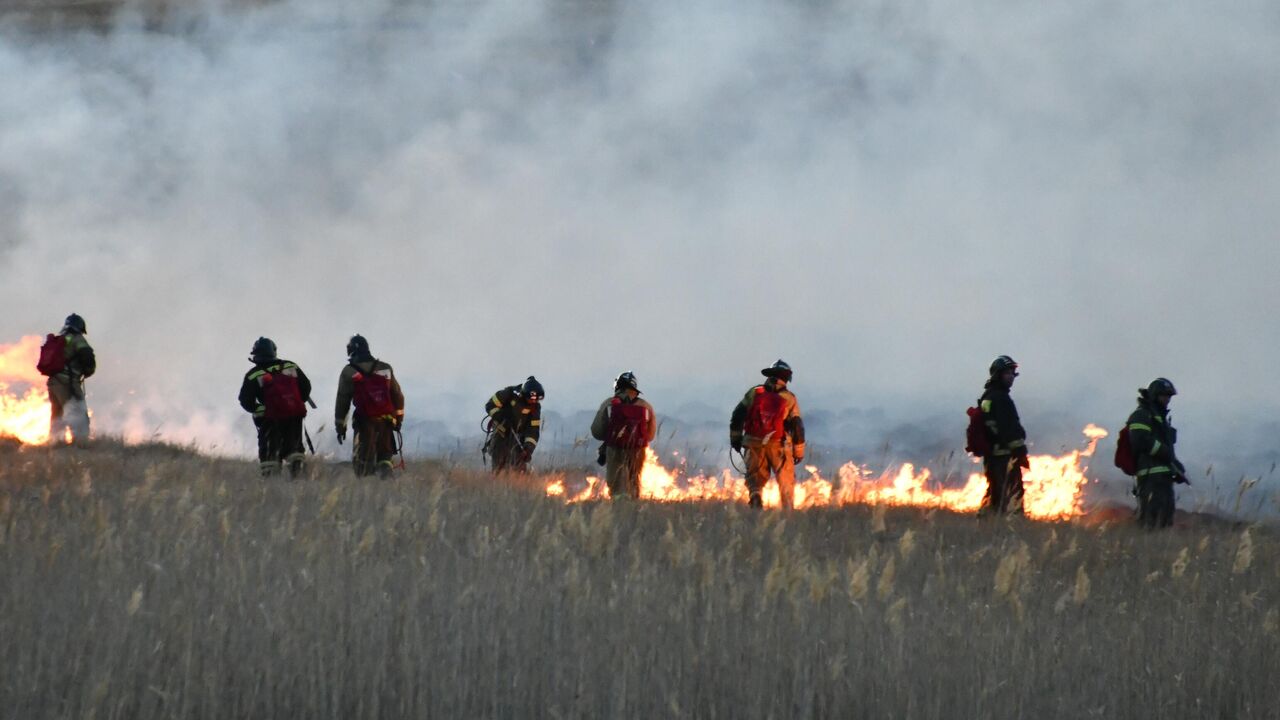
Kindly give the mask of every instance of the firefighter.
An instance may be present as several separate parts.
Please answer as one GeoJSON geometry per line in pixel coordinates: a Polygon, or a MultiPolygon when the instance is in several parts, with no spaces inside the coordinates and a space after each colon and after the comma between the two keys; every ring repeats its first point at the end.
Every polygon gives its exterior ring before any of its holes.
{"type": "Polygon", "coordinates": [[[376,474],[383,479],[390,478],[393,468],[393,458],[398,450],[396,435],[402,426],[404,417],[404,397],[391,365],[372,357],[367,339],[358,334],[351,337],[346,347],[349,362],[340,372],[335,409],[335,428],[339,445],[345,440],[347,432],[347,416],[353,405],[352,424],[354,432],[352,457],[355,474],[361,477],[376,474]]]}
{"type": "Polygon", "coordinates": [[[541,429],[541,402],[545,396],[543,387],[534,376],[529,376],[522,385],[514,385],[498,390],[485,405],[488,418],[488,437],[483,450],[490,458],[492,470],[496,473],[509,469],[522,473],[527,472],[529,463],[539,440],[541,429]]]}
{"type": "Polygon", "coordinates": [[[773,365],[760,371],[767,379],[765,383],[751,388],[732,413],[730,424],[730,443],[733,450],[741,452],[745,449],[746,477],[750,507],[763,508],[761,492],[772,475],[776,476],[783,508],[792,509],[795,478],[795,465],[803,461],[805,453],[805,431],[797,399],[786,387],[792,378],[792,368],[780,359],[773,365]]]}
{"type": "Polygon", "coordinates": [[[1169,404],[1177,391],[1168,379],[1158,377],[1144,389],[1140,389],[1136,408],[1126,422],[1136,468],[1136,492],[1139,504],[1138,517],[1140,525],[1149,528],[1162,528],[1172,525],[1175,508],[1174,483],[1188,483],[1184,467],[1175,454],[1177,431],[1170,425],[1169,404]]]}
{"type": "Polygon", "coordinates": [[[1002,355],[993,361],[989,369],[989,377],[980,400],[980,407],[990,442],[990,452],[983,458],[988,487],[978,512],[979,517],[997,514],[1024,515],[1023,501],[1024,491],[1022,472],[1029,464],[1026,436],[1010,392],[1018,373],[1018,365],[1010,356],[1002,355]]]}
{"type": "Polygon", "coordinates": [[[291,474],[295,477],[300,475],[305,457],[303,443],[303,420],[306,414],[306,404],[310,401],[311,383],[300,367],[292,362],[278,358],[276,344],[268,338],[260,337],[253,345],[249,360],[254,365],[245,375],[239,394],[239,403],[244,410],[252,414],[257,431],[260,471],[265,478],[281,472],[282,463],[289,466],[291,474]]]}
{"type": "Polygon", "coordinates": [[[50,426],[50,442],[55,443],[66,436],[69,429],[72,442],[89,440],[90,423],[83,380],[93,375],[96,369],[96,360],[93,349],[85,338],[87,331],[85,320],[73,312],[65,320],[61,333],[52,337],[48,351],[42,348],[41,359],[38,369],[48,376],[47,387],[51,407],[50,426]]]}
{"type": "Polygon", "coordinates": [[[657,422],[652,406],[640,396],[636,378],[632,372],[625,372],[617,377],[614,384],[614,394],[602,403],[591,425],[592,436],[604,444],[606,479],[611,498],[640,498],[640,479],[647,448],[657,435],[657,422]]]}

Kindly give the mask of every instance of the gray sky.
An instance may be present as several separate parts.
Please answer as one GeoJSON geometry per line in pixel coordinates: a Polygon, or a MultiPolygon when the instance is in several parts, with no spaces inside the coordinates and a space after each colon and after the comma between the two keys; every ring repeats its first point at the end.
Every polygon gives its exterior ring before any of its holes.
{"type": "Polygon", "coordinates": [[[1274,315],[1280,236],[1280,11],[1274,3],[1010,2],[594,2],[507,0],[389,9],[399,3],[307,1],[246,12],[206,9],[177,16],[168,32],[142,32],[135,17],[110,34],[3,35],[0,49],[0,339],[53,331],[70,310],[85,315],[103,366],[92,386],[99,426],[247,449],[250,429],[233,401],[252,341],[265,333],[314,377],[325,417],[348,335],[360,330],[403,379],[417,416],[471,427],[488,392],[536,372],[548,388],[548,406],[566,413],[596,404],[617,372],[634,369],[660,411],[694,401],[728,409],[779,355],[796,367],[796,390],[806,407],[890,407],[901,417],[954,414],[957,436],[993,355],[1008,352],[1024,365],[1017,396],[1025,406],[1116,426],[1131,408],[1135,388],[1159,374],[1175,379],[1184,438],[1250,437],[1273,417],[1280,386],[1271,370],[1280,342],[1274,315]]]}

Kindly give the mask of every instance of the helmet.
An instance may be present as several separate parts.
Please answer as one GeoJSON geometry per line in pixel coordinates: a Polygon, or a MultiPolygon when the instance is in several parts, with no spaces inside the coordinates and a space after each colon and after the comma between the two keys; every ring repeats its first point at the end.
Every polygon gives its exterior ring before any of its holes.
{"type": "Polygon", "coordinates": [[[521,395],[527,400],[535,402],[540,402],[545,396],[545,392],[543,387],[539,381],[533,376],[529,376],[521,388],[521,395]]]}
{"type": "Polygon", "coordinates": [[[275,343],[271,340],[265,337],[260,337],[254,344],[251,350],[251,360],[270,360],[277,358],[277,348],[275,343]]]}
{"type": "Polygon", "coordinates": [[[356,334],[351,337],[346,346],[346,351],[349,358],[355,358],[366,357],[371,355],[368,342],[361,334],[356,334]]]}
{"type": "Polygon", "coordinates": [[[84,319],[76,313],[72,313],[65,318],[64,325],[64,329],[71,330],[81,334],[87,334],[86,324],[84,319]]]}
{"type": "Polygon", "coordinates": [[[615,380],[614,391],[618,392],[624,389],[629,389],[634,390],[638,393],[639,391],[636,377],[633,373],[628,371],[621,374],[615,380]]]}
{"type": "Polygon", "coordinates": [[[1006,371],[1012,370],[1016,373],[1018,365],[1012,358],[1006,355],[1002,355],[993,360],[988,373],[992,376],[1002,373],[1006,371]]]}
{"type": "Polygon", "coordinates": [[[1153,398],[1162,395],[1168,395],[1172,396],[1178,394],[1171,381],[1165,378],[1157,378],[1150,383],[1147,389],[1147,394],[1153,398]]]}
{"type": "Polygon", "coordinates": [[[761,370],[761,374],[766,377],[779,379],[787,382],[791,381],[793,373],[791,367],[780,359],[771,366],[761,370]]]}

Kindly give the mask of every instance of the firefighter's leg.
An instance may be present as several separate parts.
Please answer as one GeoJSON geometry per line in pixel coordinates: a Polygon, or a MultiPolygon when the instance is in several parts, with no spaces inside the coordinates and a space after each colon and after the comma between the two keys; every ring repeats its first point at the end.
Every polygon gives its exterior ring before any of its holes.
{"type": "Polygon", "coordinates": [[[762,491],[770,475],[770,468],[767,455],[767,446],[745,448],[744,456],[746,468],[746,485],[750,495],[749,506],[758,508],[762,507],[762,491]]]}
{"type": "Polygon", "coordinates": [[[1138,478],[1137,484],[1138,512],[1138,521],[1141,526],[1150,528],[1154,526],[1154,508],[1152,493],[1152,484],[1149,478],[1138,478]]]}
{"type": "Polygon", "coordinates": [[[781,505],[782,509],[793,509],[794,503],[795,469],[790,447],[780,443],[776,448],[771,450],[769,459],[772,470],[776,477],[780,493],[781,505]]]}
{"type": "Polygon", "coordinates": [[[512,445],[510,436],[495,429],[492,439],[490,454],[491,468],[494,473],[499,473],[506,470],[510,462],[512,454],[512,445]]]}
{"type": "Polygon", "coordinates": [[[624,452],[621,448],[613,447],[606,447],[605,482],[612,499],[618,499],[628,495],[628,489],[625,479],[625,457],[624,452]]]}
{"type": "Polygon", "coordinates": [[[273,475],[280,471],[280,459],[278,435],[276,428],[276,422],[264,419],[254,419],[258,438],[258,450],[260,473],[264,478],[273,475]]]}
{"type": "Polygon", "coordinates": [[[1162,528],[1171,526],[1174,512],[1174,493],[1172,479],[1166,476],[1153,478],[1151,482],[1152,526],[1162,528]]]}
{"type": "Polygon", "coordinates": [[[51,377],[47,382],[47,388],[51,408],[50,421],[50,445],[55,447],[64,442],[65,429],[64,410],[69,394],[65,391],[65,387],[51,377]]]}
{"type": "Polygon", "coordinates": [[[366,420],[362,417],[357,416],[352,419],[353,434],[352,457],[352,466],[356,477],[363,477],[373,474],[376,459],[373,432],[373,423],[366,420]]]}
{"type": "Polygon", "coordinates": [[[1002,505],[1003,493],[1009,458],[1008,456],[989,456],[984,459],[984,468],[987,481],[987,490],[984,496],[978,512],[978,517],[984,517],[998,511],[1002,505]]]}
{"type": "Polygon", "coordinates": [[[375,452],[376,472],[380,478],[385,479],[392,477],[394,466],[393,459],[396,451],[395,442],[395,429],[393,423],[387,420],[380,420],[375,423],[376,432],[374,448],[375,452]]]}
{"type": "Polygon", "coordinates": [[[510,464],[511,469],[520,474],[527,474],[529,471],[529,464],[531,460],[531,453],[527,455],[524,450],[524,446],[518,439],[513,439],[510,464]]]}
{"type": "Polygon", "coordinates": [[[281,428],[281,450],[284,462],[288,465],[291,475],[295,478],[300,477],[303,471],[305,462],[305,450],[303,442],[303,421],[300,417],[283,421],[279,424],[281,428]]]}
{"type": "Polygon", "coordinates": [[[1013,516],[1024,516],[1024,494],[1023,469],[1017,460],[1010,460],[1006,474],[1003,496],[1004,504],[1003,512],[1013,516]]]}
{"type": "Polygon", "coordinates": [[[641,496],[641,477],[644,465],[646,453],[645,448],[626,449],[626,470],[625,477],[629,495],[638,500],[641,496]]]}

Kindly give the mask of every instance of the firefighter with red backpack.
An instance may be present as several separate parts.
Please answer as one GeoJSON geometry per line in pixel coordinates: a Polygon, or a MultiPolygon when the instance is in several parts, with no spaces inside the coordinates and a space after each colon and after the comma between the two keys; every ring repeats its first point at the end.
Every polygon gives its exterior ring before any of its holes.
{"type": "Polygon", "coordinates": [[[239,394],[239,403],[245,411],[252,414],[258,437],[258,451],[261,473],[264,477],[279,474],[283,463],[288,465],[294,478],[300,475],[305,457],[303,442],[306,405],[310,401],[311,383],[299,366],[292,362],[278,358],[276,344],[268,338],[260,337],[252,347],[250,361],[255,366],[245,374],[239,394]]]}
{"type": "Polygon", "coordinates": [[[522,473],[527,472],[529,463],[540,439],[541,425],[541,402],[545,396],[544,388],[534,376],[529,376],[522,385],[514,385],[498,390],[485,405],[487,417],[485,421],[486,440],[481,453],[488,456],[492,471],[496,473],[510,469],[522,473]]]}
{"type": "Polygon", "coordinates": [[[1018,373],[1018,365],[1010,356],[1002,355],[993,361],[989,369],[989,377],[977,408],[970,413],[971,425],[969,451],[983,458],[988,487],[978,512],[979,518],[994,514],[1020,516],[1024,513],[1024,491],[1022,470],[1030,467],[1026,442],[1026,435],[1010,392],[1018,373]]]}
{"type": "Polygon", "coordinates": [[[351,337],[346,347],[349,362],[340,373],[335,408],[335,428],[339,445],[346,439],[348,412],[352,410],[353,441],[353,467],[357,476],[377,475],[385,479],[390,477],[393,469],[393,458],[399,450],[397,435],[403,424],[404,414],[404,397],[391,365],[373,357],[366,338],[358,334],[351,337]]]}
{"type": "Polygon", "coordinates": [[[611,498],[639,498],[641,489],[640,480],[647,449],[656,436],[658,424],[652,406],[640,396],[637,381],[632,372],[625,372],[617,377],[614,384],[614,394],[602,403],[591,425],[592,436],[603,443],[607,484],[611,498]]]}
{"type": "Polygon", "coordinates": [[[51,407],[50,428],[50,442],[55,443],[63,439],[69,429],[73,441],[86,441],[89,437],[89,417],[83,381],[96,371],[96,359],[92,348],[84,337],[87,333],[86,322],[77,314],[73,313],[66,318],[60,334],[48,334],[37,363],[37,370],[47,377],[47,389],[51,407]]]}
{"type": "Polygon", "coordinates": [[[733,411],[730,422],[730,444],[734,451],[745,452],[746,476],[750,507],[763,508],[762,491],[772,475],[777,479],[783,508],[790,509],[794,505],[795,465],[803,461],[805,453],[805,429],[796,397],[786,388],[793,374],[790,366],[780,359],[772,366],[761,371],[767,379],[765,383],[751,388],[733,411]]]}
{"type": "Polygon", "coordinates": [[[1177,391],[1168,379],[1158,377],[1144,389],[1139,389],[1138,405],[1128,419],[1117,444],[1116,465],[1136,479],[1136,494],[1139,502],[1138,519],[1141,525],[1148,528],[1162,528],[1172,525],[1175,508],[1174,483],[1189,483],[1184,467],[1174,454],[1178,431],[1170,425],[1169,404],[1177,391]]]}

